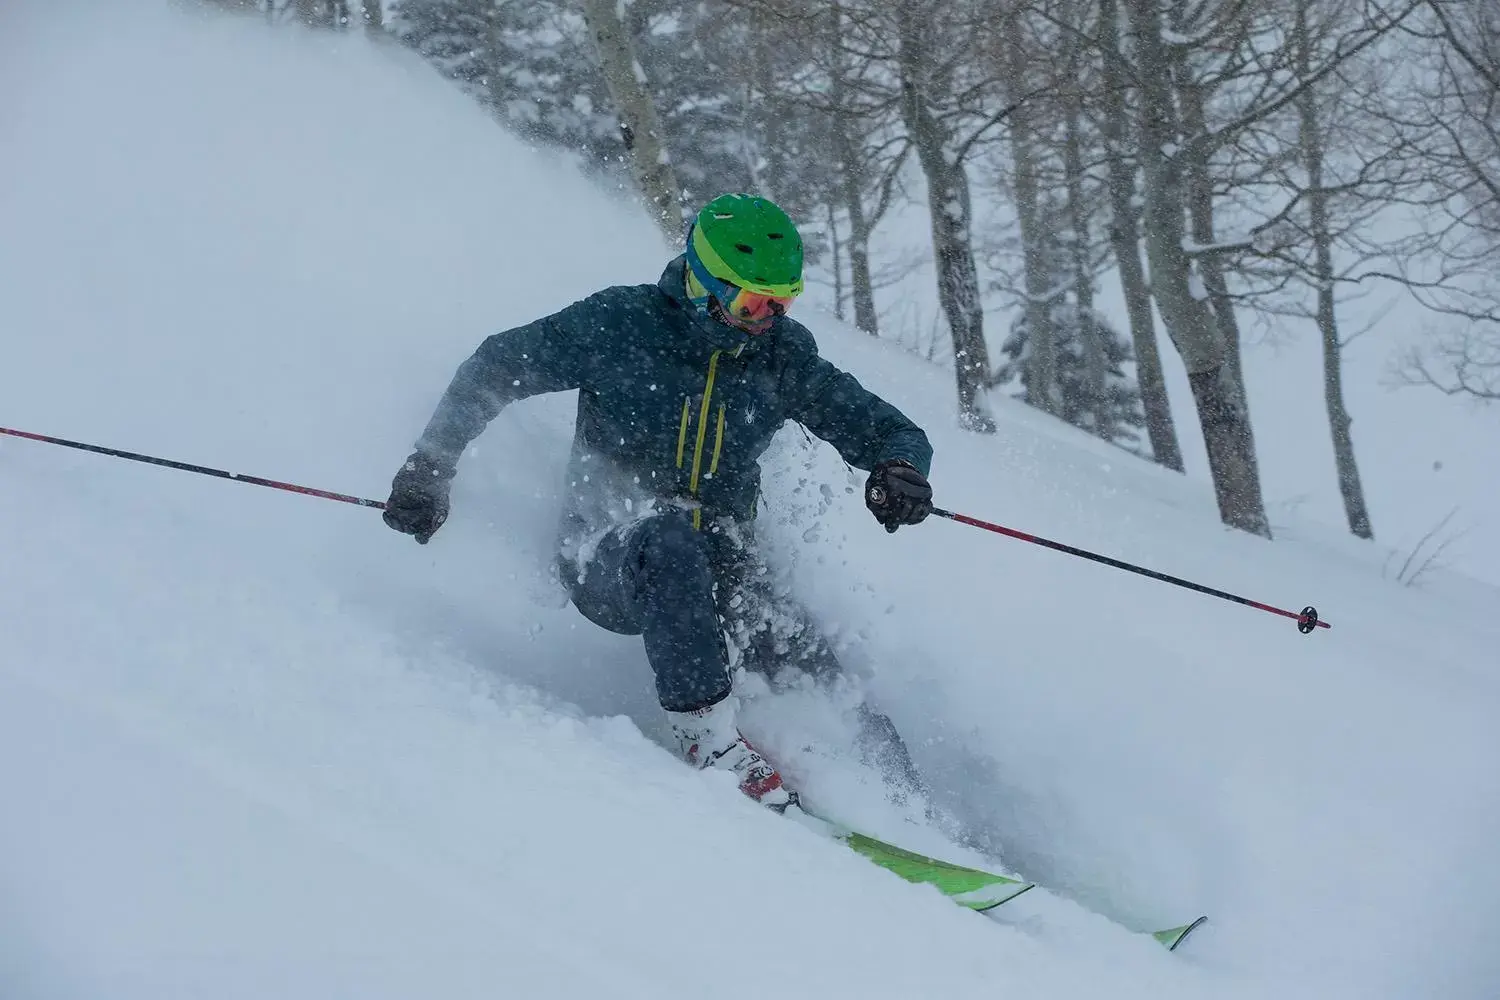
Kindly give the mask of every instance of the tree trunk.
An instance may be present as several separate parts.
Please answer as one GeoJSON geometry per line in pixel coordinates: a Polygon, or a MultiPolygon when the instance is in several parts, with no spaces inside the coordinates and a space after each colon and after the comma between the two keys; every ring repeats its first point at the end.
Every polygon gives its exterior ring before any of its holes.
{"type": "Polygon", "coordinates": [[[835,138],[841,163],[840,178],[842,199],[850,221],[850,231],[846,245],[849,254],[851,289],[854,308],[854,322],[859,329],[873,336],[878,336],[878,321],[874,297],[869,250],[871,227],[863,202],[864,186],[859,156],[841,113],[836,113],[835,138]]]}
{"type": "Polygon", "coordinates": [[[1230,526],[1270,538],[1248,414],[1221,329],[1203,296],[1197,293],[1189,255],[1185,247],[1184,190],[1180,164],[1168,153],[1181,143],[1172,91],[1165,74],[1148,68],[1168,66],[1158,0],[1128,0],[1128,10],[1141,68],[1141,123],[1138,146],[1144,181],[1146,245],[1155,297],[1172,340],[1187,368],[1204,436],[1221,519],[1230,526]]]}
{"type": "MultiPolygon", "coordinates": [[[[1239,410],[1247,415],[1243,432],[1248,440],[1247,447],[1251,457],[1256,454],[1241,355],[1241,335],[1233,300],[1229,294],[1224,269],[1217,253],[1199,254],[1194,262],[1201,277],[1208,302],[1225,348],[1230,390],[1235,393],[1239,410]]],[[[1218,241],[1214,219],[1213,190],[1209,172],[1208,154],[1206,150],[1200,155],[1181,154],[1192,240],[1199,247],[1212,247],[1218,241]]],[[[1183,114],[1183,132],[1186,140],[1201,135],[1206,127],[1203,93],[1183,60],[1177,60],[1175,78],[1183,114]]]]}
{"type": "Polygon", "coordinates": [[[1352,420],[1344,404],[1341,365],[1341,344],[1337,325],[1333,284],[1333,271],[1326,217],[1318,220],[1320,210],[1326,214],[1326,194],[1316,194],[1312,206],[1318,280],[1318,323],[1323,346],[1325,402],[1333,442],[1339,486],[1350,531],[1358,537],[1373,540],[1373,529],[1357,464],[1351,430],[1352,420]]]}
{"type": "Polygon", "coordinates": [[[382,31],[384,27],[382,5],[381,0],[362,0],[362,17],[367,30],[377,32],[382,31]]]}
{"type": "Polygon", "coordinates": [[[772,42],[766,20],[752,16],[746,26],[749,36],[747,58],[742,60],[737,68],[745,75],[740,98],[740,150],[753,193],[774,201],[779,200],[772,178],[777,176],[773,164],[769,177],[767,172],[768,134],[774,134],[764,126],[766,121],[775,122],[777,110],[771,103],[773,84],[771,76],[772,61],[768,49],[772,42]]]}
{"type": "Polygon", "coordinates": [[[1125,297],[1148,436],[1155,462],[1180,473],[1185,471],[1157,343],[1151,295],[1140,256],[1139,211],[1135,203],[1137,167],[1128,155],[1125,132],[1128,121],[1126,99],[1127,75],[1123,70],[1118,34],[1118,9],[1116,0],[1100,0],[1100,32],[1105,68],[1102,122],[1108,166],[1111,210],[1110,241],[1125,297]]]}
{"type": "Polygon", "coordinates": [[[1106,346],[1101,340],[1102,331],[1094,318],[1094,277],[1091,259],[1091,244],[1082,148],[1082,91],[1076,89],[1067,99],[1063,149],[1069,229],[1071,234],[1070,257],[1074,293],[1075,327],[1082,346],[1085,378],[1092,416],[1091,431],[1105,440],[1113,441],[1117,430],[1112,421],[1112,410],[1106,399],[1107,373],[1106,346]]]}
{"type": "Polygon", "coordinates": [[[835,207],[830,203],[826,207],[829,238],[832,260],[834,303],[834,316],[841,321],[845,320],[844,302],[845,298],[842,256],[842,242],[839,232],[835,207]]]}
{"type": "Polygon", "coordinates": [[[918,149],[927,177],[939,297],[952,337],[960,425],[965,429],[990,434],[997,429],[985,407],[983,392],[990,366],[983,330],[983,315],[969,224],[971,208],[967,176],[962,165],[948,162],[945,151],[938,149],[925,156],[918,149]]]}
{"type": "Polygon", "coordinates": [[[1271,533],[1261,497],[1257,458],[1248,430],[1249,422],[1240,400],[1240,385],[1227,359],[1216,367],[1189,373],[1189,381],[1199,416],[1221,519],[1226,525],[1269,538],[1271,533]]]}
{"type": "Polygon", "coordinates": [[[843,172],[844,198],[850,218],[850,232],[847,244],[850,261],[851,290],[854,308],[854,322],[859,329],[873,336],[878,336],[878,319],[874,298],[869,249],[871,229],[862,203],[862,188],[857,175],[846,168],[843,172]]]}
{"type": "Polygon", "coordinates": [[[683,218],[678,195],[680,191],[643,71],[634,55],[632,42],[618,15],[615,0],[584,0],[583,11],[609,92],[619,114],[621,127],[639,191],[648,204],[653,218],[669,241],[675,245],[683,239],[683,218]]]}
{"type": "MultiPolygon", "coordinates": [[[[1314,275],[1317,299],[1317,322],[1323,347],[1325,404],[1334,450],[1338,482],[1350,531],[1360,538],[1373,539],[1373,529],[1355,456],[1351,430],[1352,420],[1345,406],[1342,388],[1341,348],[1334,289],[1335,283],[1328,209],[1328,195],[1324,187],[1324,147],[1318,111],[1316,88],[1310,88],[1298,101],[1302,150],[1308,185],[1309,226],[1314,248],[1314,275]]],[[[1296,28],[1298,71],[1305,77],[1310,73],[1310,60],[1306,0],[1297,5],[1296,28]]]]}
{"type": "MultiPolygon", "coordinates": [[[[1010,115],[1010,138],[1014,175],[1013,192],[1021,239],[1023,262],[1024,311],[1028,332],[1028,351],[1025,363],[1025,401],[1030,405],[1055,416],[1061,414],[1061,400],[1057,385],[1056,338],[1049,306],[1055,290],[1050,287],[1050,275],[1045,263],[1045,234],[1040,214],[1036,158],[1032,145],[1034,135],[1033,116],[1028,105],[1024,103],[1010,115]]],[[[1019,31],[1013,25],[1007,31],[1004,57],[1006,84],[1012,100],[1019,100],[1026,91],[1025,56],[1019,31]]]]}
{"type": "MultiPolygon", "coordinates": [[[[1248,412],[1248,400],[1244,393],[1240,330],[1233,301],[1229,294],[1223,267],[1217,254],[1207,253],[1198,257],[1196,263],[1227,350],[1232,370],[1240,384],[1239,393],[1248,412]]],[[[1212,246],[1216,241],[1213,190],[1209,172],[1208,151],[1204,150],[1200,155],[1183,155],[1183,175],[1186,182],[1187,199],[1193,242],[1202,247],[1212,246]]],[[[1174,77],[1181,103],[1183,134],[1189,140],[1202,134],[1206,127],[1203,93],[1184,60],[1177,59],[1174,68],[1174,77]]]]}
{"type": "Polygon", "coordinates": [[[850,277],[855,326],[873,336],[878,336],[878,321],[874,299],[869,252],[869,242],[872,227],[864,207],[865,173],[846,106],[847,96],[844,62],[844,24],[841,4],[834,2],[831,12],[832,19],[833,71],[830,86],[832,137],[839,162],[840,192],[850,224],[850,233],[846,244],[850,262],[850,277]]]}
{"type": "Polygon", "coordinates": [[[948,323],[953,343],[960,427],[982,433],[993,433],[996,426],[984,407],[983,387],[989,373],[989,359],[983,332],[983,315],[970,229],[971,206],[968,182],[963,163],[951,159],[946,147],[949,138],[929,104],[924,88],[927,59],[923,13],[914,10],[910,0],[905,0],[898,6],[899,66],[902,115],[926,177],[940,303],[948,323]]]}
{"type": "MultiPolygon", "coordinates": [[[[337,30],[347,27],[349,19],[349,12],[347,0],[293,0],[291,6],[295,19],[304,26],[337,30]]],[[[271,3],[269,9],[274,10],[275,4],[271,3]]]]}

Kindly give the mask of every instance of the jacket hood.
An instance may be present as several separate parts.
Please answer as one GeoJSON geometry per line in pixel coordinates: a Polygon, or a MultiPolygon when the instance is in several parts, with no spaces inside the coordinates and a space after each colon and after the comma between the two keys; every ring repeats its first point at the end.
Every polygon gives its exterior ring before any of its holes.
{"type": "Polygon", "coordinates": [[[657,284],[662,293],[683,311],[687,325],[704,338],[707,343],[715,349],[738,355],[752,352],[776,334],[780,321],[780,317],[764,334],[752,335],[715,319],[698,308],[688,296],[685,283],[686,255],[679,255],[667,264],[657,284]]]}

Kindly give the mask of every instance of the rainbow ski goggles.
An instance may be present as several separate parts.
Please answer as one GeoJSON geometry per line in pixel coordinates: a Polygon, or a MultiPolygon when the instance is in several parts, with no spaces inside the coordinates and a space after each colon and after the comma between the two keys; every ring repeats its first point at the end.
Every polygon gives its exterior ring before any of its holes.
{"type": "Polygon", "coordinates": [[[704,306],[720,320],[751,333],[760,333],[768,329],[777,317],[786,314],[795,300],[800,289],[793,286],[769,286],[759,289],[746,288],[715,277],[704,264],[698,245],[696,228],[687,243],[686,256],[689,269],[688,293],[690,298],[704,306]]]}

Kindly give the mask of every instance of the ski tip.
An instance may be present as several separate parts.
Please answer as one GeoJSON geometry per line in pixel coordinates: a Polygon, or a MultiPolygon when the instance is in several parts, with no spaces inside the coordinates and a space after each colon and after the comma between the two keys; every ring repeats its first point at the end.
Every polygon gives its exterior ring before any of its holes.
{"type": "Polygon", "coordinates": [[[1013,900],[1035,887],[1035,883],[1013,883],[1009,888],[1013,890],[996,898],[985,899],[981,901],[971,901],[956,897],[949,897],[960,904],[980,913],[987,912],[1013,900]]]}
{"type": "Polygon", "coordinates": [[[1204,915],[1187,924],[1164,930],[1152,932],[1152,936],[1169,951],[1173,951],[1194,931],[1207,922],[1208,918],[1204,915]]]}

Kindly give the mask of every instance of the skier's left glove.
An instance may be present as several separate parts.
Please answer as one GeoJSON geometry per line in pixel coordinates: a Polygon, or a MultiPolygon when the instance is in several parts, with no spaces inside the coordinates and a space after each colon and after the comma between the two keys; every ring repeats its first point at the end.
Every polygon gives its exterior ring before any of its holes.
{"type": "Polygon", "coordinates": [[[449,510],[449,486],[455,470],[419,452],[409,457],[394,477],[391,494],[382,517],[388,526],[403,533],[413,535],[419,543],[426,544],[447,518],[449,510]]]}
{"type": "Polygon", "coordinates": [[[872,514],[890,532],[895,532],[901,525],[921,523],[933,510],[932,489],[926,477],[911,463],[902,459],[892,459],[879,462],[870,473],[865,489],[865,501],[872,514]]]}

